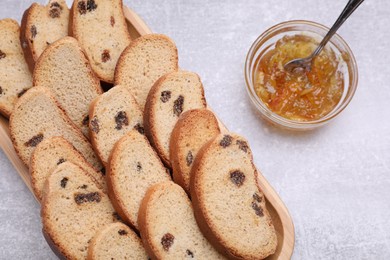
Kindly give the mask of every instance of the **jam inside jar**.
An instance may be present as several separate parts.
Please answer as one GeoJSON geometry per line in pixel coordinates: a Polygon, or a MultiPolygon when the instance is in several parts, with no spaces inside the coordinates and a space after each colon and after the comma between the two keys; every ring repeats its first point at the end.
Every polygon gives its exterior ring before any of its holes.
{"type": "Polygon", "coordinates": [[[255,73],[254,89],[257,95],[268,108],[275,113],[285,118],[296,121],[311,121],[319,119],[331,112],[337,105],[342,97],[344,89],[344,76],[340,68],[340,61],[343,57],[337,57],[332,49],[325,47],[322,51],[313,61],[310,72],[303,70],[299,73],[293,72],[289,72],[284,69],[284,64],[294,59],[308,57],[315,49],[318,45],[318,41],[311,37],[305,35],[298,34],[294,35],[287,35],[276,42],[273,49],[268,48],[258,57],[255,73]]]}

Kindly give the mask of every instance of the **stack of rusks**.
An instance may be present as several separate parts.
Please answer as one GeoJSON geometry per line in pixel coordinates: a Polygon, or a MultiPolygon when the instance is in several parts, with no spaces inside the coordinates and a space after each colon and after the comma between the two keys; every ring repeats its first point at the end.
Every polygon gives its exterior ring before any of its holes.
{"type": "Polygon", "coordinates": [[[29,168],[33,190],[40,203],[44,236],[55,253],[63,259],[262,259],[276,252],[277,238],[271,218],[267,210],[265,198],[257,182],[257,172],[248,142],[241,136],[227,131],[207,107],[202,82],[197,74],[179,68],[177,47],[169,37],[159,34],[147,34],[132,41],[128,31],[121,0],[75,0],[70,10],[64,0],[52,0],[45,7],[35,3],[25,11],[20,27],[16,21],[9,19],[0,20],[0,113],[8,118],[13,145],[20,158],[29,168]]]}

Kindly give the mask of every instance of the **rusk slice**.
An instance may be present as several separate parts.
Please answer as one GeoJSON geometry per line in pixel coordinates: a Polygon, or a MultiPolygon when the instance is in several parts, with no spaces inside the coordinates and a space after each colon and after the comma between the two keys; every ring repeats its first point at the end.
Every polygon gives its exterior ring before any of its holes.
{"type": "Polygon", "coordinates": [[[127,27],[126,21],[123,12],[123,7],[122,0],[74,0],[71,11],[70,26],[70,33],[78,40],[85,50],[90,61],[93,69],[97,76],[103,81],[113,83],[114,79],[114,72],[119,57],[123,50],[130,44],[131,40],[127,27]]]}
{"type": "Polygon", "coordinates": [[[88,137],[88,115],[89,105],[96,97],[102,93],[100,82],[95,76],[83,51],[76,39],[69,37],[65,37],[50,45],[42,54],[36,64],[33,75],[33,82],[34,86],[41,86],[51,89],[61,106],[69,117],[82,131],[88,137]]]}
{"type": "Polygon", "coordinates": [[[122,86],[116,86],[107,92],[96,98],[90,107],[90,111],[89,116],[90,120],[89,124],[91,141],[97,153],[104,165],[107,165],[108,160],[112,150],[116,142],[127,133],[133,129],[137,129],[140,133],[144,133],[142,113],[134,98],[128,90],[122,86]]]}
{"type": "Polygon", "coordinates": [[[189,258],[200,259],[224,259],[211,245],[202,234],[197,225],[194,215],[190,200],[184,190],[178,185],[172,182],[164,182],[153,186],[148,190],[141,206],[138,220],[140,228],[141,237],[148,254],[154,259],[185,259],[189,258]]]}
{"type": "Polygon", "coordinates": [[[113,150],[107,172],[107,181],[110,197],[115,208],[123,220],[136,229],[138,229],[137,221],[139,208],[142,200],[148,188],[157,183],[171,180],[170,176],[157,155],[150,145],[146,137],[135,130],[133,130],[118,141],[113,150]]]}
{"type": "Polygon", "coordinates": [[[34,87],[27,91],[20,99],[15,106],[14,111],[10,119],[10,128],[11,138],[16,151],[25,165],[29,165],[31,154],[39,143],[45,139],[55,136],[62,136],[72,144],[86,159],[96,170],[101,170],[102,166],[98,158],[94,152],[91,145],[85,137],[73,124],[70,120],[60,108],[57,102],[49,89],[42,87],[34,87]]]}
{"type": "Polygon", "coordinates": [[[26,90],[32,86],[32,76],[25,60],[19,38],[20,30],[18,23],[11,19],[0,20],[0,98],[0,114],[1,114],[8,118],[11,114],[14,106],[18,99],[26,90]]]}
{"type": "Polygon", "coordinates": [[[104,191],[106,191],[106,186],[105,179],[101,172],[96,171],[74,147],[67,140],[62,137],[50,137],[38,144],[31,156],[30,165],[31,184],[35,195],[41,202],[42,198],[43,188],[47,178],[55,169],[59,165],[67,161],[69,161],[76,165],[93,177],[104,191]]]}
{"type": "Polygon", "coordinates": [[[31,71],[33,71],[34,65],[47,46],[59,39],[68,35],[69,19],[69,10],[66,4],[65,0],[50,0],[46,7],[37,3],[33,3],[25,12],[22,19],[21,28],[21,34],[20,36],[25,57],[29,65],[31,71]]]}
{"type": "Polygon", "coordinates": [[[145,107],[144,116],[145,132],[154,147],[166,165],[170,167],[169,154],[169,148],[171,133],[180,115],[185,111],[198,108],[206,108],[203,86],[198,75],[194,73],[185,71],[177,71],[165,75],[158,80],[152,88],[149,93],[145,107]]]}
{"type": "Polygon", "coordinates": [[[132,42],[123,52],[119,58],[115,73],[115,84],[126,86],[132,93],[136,99],[142,110],[144,110],[146,99],[150,89],[157,80],[162,76],[167,73],[178,70],[178,53],[175,43],[167,36],[159,34],[149,34],[141,37],[132,42]]]}
{"type": "Polygon", "coordinates": [[[54,172],[49,176],[45,185],[41,212],[43,227],[43,232],[47,241],[57,255],[61,256],[67,259],[86,259],[89,245],[91,240],[95,235],[99,231],[107,225],[116,221],[115,212],[107,195],[102,191],[91,177],[79,167],[69,162],[65,162],[56,168],[54,172]]]}
{"type": "Polygon", "coordinates": [[[109,225],[97,233],[91,242],[88,251],[88,260],[105,260],[109,259],[120,260],[147,260],[148,257],[144,248],[141,240],[134,231],[124,224],[120,223],[114,223],[109,225]]]}
{"type": "Polygon", "coordinates": [[[275,230],[265,204],[265,198],[258,185],[257,180],[258,173],[254,165],[251,151],[246,140],[236,134],[221,134],[201,148],[195,160],[191,174],[191,196],[197,221],[203,233],[217,249],[231,259],[262,259],[275,252],[277,241],[275,230]]]}
{"type": "Polygon", "coordinates": [[[201,147],[215,136],[219,134],[220,131],[217,119],[211,111],[207,109],[193,109],[182,114],[176,124],[173,130],[170,141],[170,159],[172,166],[174,181],[182,187],[188,194],[190,189],[190,171],[196,156],[201,147]]]}

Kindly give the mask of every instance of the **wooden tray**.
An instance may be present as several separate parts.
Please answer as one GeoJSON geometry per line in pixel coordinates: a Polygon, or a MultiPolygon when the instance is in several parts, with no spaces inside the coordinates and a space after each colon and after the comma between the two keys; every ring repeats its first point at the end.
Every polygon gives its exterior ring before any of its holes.
{"type": "MultiPolygon", "coordinates": [[[[279,259],[286,260],[291,258],[293,252],[295,239],[294,234],[294,228],[292,220],[286,207],[277,194],[264,177],[259,170],[259,183],[261,188],[265,195],[267,202],[267,207],[270,213],[277,232],[278,242],[277,250],[275,254],[267,258],[267,260],[272,260],[279,259]]],[[[18,157],[11,142],[9,133],[8,120],[1,116],[0,117],[0,146],[15,168],[33,195],[30,179],[30,176],[27,168],[18,157]]],[[[148,34],[152,32],[142,19],[133,11],[125,6],[124,11],[128,24],[129,31],[133,39],[137,38],[142,35],[148,34]]],[[[221,129],[227,131],[226,127],[220,122],[221,129]]]]}

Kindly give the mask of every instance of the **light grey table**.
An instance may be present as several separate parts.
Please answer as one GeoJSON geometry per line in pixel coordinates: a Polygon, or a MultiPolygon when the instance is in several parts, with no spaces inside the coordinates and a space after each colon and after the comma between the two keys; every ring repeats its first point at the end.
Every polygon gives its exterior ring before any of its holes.
{"type": "MultiPolygon", "coordinates": [[[[279,22],[294,19],[312,20],[330,26],[340,13],[347,0],[275,0],[217,1],[199,0],[195,1],[174,0],[124,1],[137,12],[155,32],[167,34],[177,42],[181,67],[198,73],[203,81],[208,102],[228,128],[249,138],[256,164],[283,199],[291,214],[296,228],[296,244],[293,259],[390,259],[390,65],[390,29],[390,0],[366,0],[339,32],[350,45],[357,59],[360,74],[358,90],[351,104],[336,120],[322,129],[312,132],[296,134],[279,130],[264,123],[250,103],[246,93],[243,72],[245,56],[251,44],[262,31],[279,22]]],[[[0,152],[0,259],[56,259],[41,234],[40,208],[2,151],[0,152]]],[[[23,12],[34,0],[0,0],[0,18],[9,17],[20,20],[23,12]]]]}

